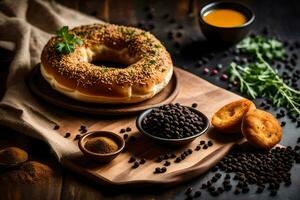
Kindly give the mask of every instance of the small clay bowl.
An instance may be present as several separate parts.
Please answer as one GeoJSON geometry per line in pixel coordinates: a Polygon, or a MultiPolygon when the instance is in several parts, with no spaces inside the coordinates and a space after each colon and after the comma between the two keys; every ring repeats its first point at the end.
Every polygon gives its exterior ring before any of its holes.
{"type": "Polygon", "coordinates": [[[254,12],[251,9],[244,5],[235,1],[236,2],[221,1],[213,2],[206,5],[200,10],[199,17],[199,23],[202,31],[206,38],[210,41],[221,46],[226,46],[234,44],[238,42],[244,38],[248,34],[253,23],[255,18],[254,12]],[[220,27],[212,25],[204,21],[203,16],[204,18],[205,14],[216,9],[230,9],[235,10],[241,13],[246,17],[247,21],[243,24],[239,26],[229,27],[220,27]]]}
{"type": "Polygon", "coordinates": [[[125,145],[125,142],[122,137],[115,133],[106,131],[93,131],[95,132],[90,132],[81,137],[78,144],[80,149],[83,153],[85,156],[89,157],[89,158],[101,163],[107,163],[111,161],[118,156],[118,155],[123,149],[125,145]],[[114,152],[110,153],[103,154],[99,153],[92,152],[85,148],[85,143],[90,139],[94,138],[96,137],[107,137],[115,141],[118,146],[118,150],[114,152]]]}
{"type": "Polygon", "coordinates": [[[136,121],[136,125],[139,131],[140,132],[150,138],[160,143],[175,147],[178,146],[183,146],[188,144],[207,131],[210,125],[209,120],[206,115],[203,114],[203,113],[196,109],[189,107],[188,108],[199,115],[204,119],[205,125],[204,129],[200,132],[188,137],[177,139],[171,139],[159,137],[155,136],[149,132],[148,132],[143,128],[142,123],[142,122],[146,115],[147,115],[154,109],[156,109],[156,107],[154,107],[146,110],[137,117],[136,121]]]}

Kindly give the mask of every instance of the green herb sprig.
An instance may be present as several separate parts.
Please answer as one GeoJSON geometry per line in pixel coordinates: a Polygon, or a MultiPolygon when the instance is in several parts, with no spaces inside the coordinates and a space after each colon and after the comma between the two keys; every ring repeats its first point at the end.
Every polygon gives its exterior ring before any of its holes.
{"type": "Polygon", "coordinates": [[[278,74],[277,70],[273,69],[266,60],[272,61],[276,59],[283,59],[285,55],[285,51],[281,43],[274,39],[266,39],[259,36],[258,37],[252,38],[249,37],[245,39],[237,46],[241,51],[253,56],[256,58],[256,62],[243,66],[239,65],[234,62],[230,64],[229,73],[230,81],[239,81],[239,88],[240,92],[248,95],[254,99],[259,97],[263,97],[267,98],[272,99],[274,105],[278,107],[285,107],[295,114],[300,114],[300,91],[292,88],[286,84],[283,80],[278,74]]]}
{"type": "Polygon", "coordinates": [[[58,37],[63,39],[61,41],[56,43],[55,48],[56,46],[57,51],[63,54],[67,54],[75,51],[75,45],[82,45],[83,43],[83,41],[78,38],[73,34],[71,34],[70,35],[68,26],[64,26],[56,32],[57,36],[58,37]]]}
{"type": "Polygon", "coordinates": [[[253,38],[252,37],[248,37],[241,41],[236,47],[246,53],[253,54],[255,55],[257,52],[265,59],[269,61],[277,59],[282,60],[283,60],[286,53],[283,47],[282,43],[275,39],[267,39],[261,36],[257,36],[253,38]]]}

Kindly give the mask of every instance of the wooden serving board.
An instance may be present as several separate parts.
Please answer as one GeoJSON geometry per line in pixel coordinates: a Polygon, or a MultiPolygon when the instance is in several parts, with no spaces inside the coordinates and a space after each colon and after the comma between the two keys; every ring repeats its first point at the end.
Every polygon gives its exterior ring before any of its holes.
{"type": "Polygon", "coordinates": [[[43,100],[52,104],[56,106],[60,107],[74,111],[91,114],[100,115],[123,115],[134,114],[155,106],[158,106],[169,103],[176,97],[179,91],[179,85],[178,87],[176,72],[173,75],[168,85],[161,92],[157,94],[152,98],[148,100],[139,103],[129,104],[102,104],[81,102],[66,96],[53,89],[49,83],[42,77],[40,70],[40,64],[38,64],[31,72],[28,78],[28,86],[32,93],[43,100]]]}
{"type": "MultiPolygon", "coordinates": [[[[93,179],[102,184],[114,185],[145,186],[151,185],[169,186],[193,178],[202,174],[224,157],[233,145],[242,139],[238,137],[222,137],[212,128],[205,134],[195,140],[187,146],[176,149],[155,143],[155,142],[138,132],[135,126],[135,122],[136,116],[117,118],[105,117],[97,118],[85,116],[78,116],[79,120],[62,120],[58,132],[63,136],[67,131],[72,134],[69,139],[77,143],[74,139],[79,132],[78,130],[81,124],[87,125],[88,131],[105,130],[119,133],[121,128],[131,127],[132,131],[127,134],[136,138],[136,140],[131,142],[127,142],[127,151],[122,152],[118,157],[108,164],[100,164],[88,159],[79,151],[69,154],[62,153],[61,163],[66,167],[83,175],[93,179]],[[153,162],[157,156],[172,152],[177,155],[189,148],[193,149],[193,153],[180,163],[174,163],[174,159],[167,159],[172,163],[167,168],[167,172],[162,174],[154,174],[153,172],[156,167],[163,167],[163,162],[159,163],[153,162]],[[128,163],[129,158],[133,155],[139,158],[145,157],[148,161],[136,169],[132,169],[132,163],[128,163]],[[194,150],[200,140],[212,140],[214,145],[205,150],[196,151],[194,150]]],[[[175,69],[178,76],[178,84],[180,84],[180,90],[178,95],[174,101],[189,106],[193,103],[198,103],[198,109],[210,118],[215,111],[225,104],[242,97],[215,86],[204,80],[190,73],[179,69],[175,69]]]]}

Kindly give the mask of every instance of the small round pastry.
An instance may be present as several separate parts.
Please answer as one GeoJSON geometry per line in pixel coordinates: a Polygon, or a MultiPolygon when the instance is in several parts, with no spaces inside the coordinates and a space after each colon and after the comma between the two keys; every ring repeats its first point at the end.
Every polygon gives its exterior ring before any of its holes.
{"type": "Polygon", "coordinates": [[[270,149],[280,142],[280,141],[282,137],[282,129],[277,119],[271,114],[265,111],[257,109],[250,111],[244,116],[242,123],[242,132],[244,136],[248,141],[249,143],[258,148],[269,150],[270,149]]]}
{"type": "Polygon", "coordinates": [[[241,125],[243,116],[250,110],[252,110],[256,108],[254,103],[252,101],[245,99],[241,99],[243,100],[238,100],[225,105],[214,114],[212,118],[212,124],[214,128],[221,132],[226,133],[240,133],[241,131],[241,125]]]}
{"type": "Polygon", "coordinates": [[[136,28],[107,24],[95,24],[76,27],[68,32],[83,41],[83,45],[76,45],[74,52],[63,54],[57,51],[56,44],[62,41],[62,38],[56,37],[52,37],[43,49],[41,57],[41,72],[43,76],[50,84],[53,88],[61,93],[79,101],[88,102],[109,104],[124,103],[134,103],[143,101],[152,97],[163,89],[171,79],[173,71],[173,66],[171,58],[169,54],[165,48],[157,38],[148,32],[136,28]],[[117,67],[99,66],[91,63],[95,61],[109,61],[126,65],[128,67],[117,67]]]}

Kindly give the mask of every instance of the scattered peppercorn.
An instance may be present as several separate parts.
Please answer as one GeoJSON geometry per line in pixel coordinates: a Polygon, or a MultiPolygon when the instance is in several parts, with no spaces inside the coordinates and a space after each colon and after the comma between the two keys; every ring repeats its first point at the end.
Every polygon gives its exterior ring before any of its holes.
{"type": "Polygon", "coordinates": [[[164,173],[168,170],[166,169],[168,168],[164,167],[161,168],[158,167],[154,169],[156,170],[152,173],[156,174],[160,173],[164,173]]]}
{"type": "Polygon", "coordinates": [[[132,167],[132,169],[135,169],[139,167],[139,162],[135,161],[132,167]]]}
{"type": "Polygon", "coordinates": [[[126,129],[122,128],[120,131],[120,133],[125,133],[126,131],[126,129]]]}
{"type": "Polygon", "coordinates": [[[128,162],[131,163],[135,162],[136,160],[137,159],[133,156],[131,156],[128,162]]]}
{"type": "Polygon", "coordinates": [[[161,173],[161,169],[158,167],[156,168],[155,169],[154,173],[161,173]]]}
{"type": "Polygon", "coordinates": [[[64,136],[66,138],[67,138],[71,136],[71,133],[67,132],[66,132],[64,136]]]}
{"type": "Polygon", "coordinates": [[[193,190],[190,186],[189,188],[186,189],[185,194],[191,194],[193,190]]]}
{"type": "Polygon", "coordinates": [[[82,137],[78,134],[77,134],[74,139],[74,140],[78,140],[82,137]]]}
{"type": "Polygon", "coordinates": [[[81,125],[80,128],[80,130],[85,129],[86,129],[86,126],[85,125],[81,125]]]}
{"type": "Polygon", "coordinates": [[[199,105],[197,103],[193,103],[192,106],[194,108],[195,108],[199,105]]]}
{"type": "Polygon", "coordinates": [[[161,173],[165,173],[167,170],[167,168],[166,167],[162,167],[161,169],[161,173]]]}
{"type": "Polygon", "coordinates": [[[256,193],[262,193],[268,183],[271,196],[275,196],[280,186],[280,183],[284,182],[284,185],[289,186],[291,183],[291,173],[289,172],[292,167],[294,162],[300,161],[300,153],[291,147],[290,146],[283,148],[277,147],[268,152],[255,149],[247,149],[243,148],[239,145],[236,145],[218,164],[210,170],[214,172],[220,170],[226,172],[223,183],[223,187],[216,190],[213,186],[221,176],[221,173],[216,173],[206,184],[202,184],[201,189],[208,189],[209,193],[214,196],[221,194],[224,190],[226,191],[231,190],[232,186],[230,182],[231,175],[227,173],[235,173],[232,179],[238,181],[233,194],[248,193],[250,190],[248,184],[253,184],[257,185],[256,193]],[[218,190],[218,194],[214,192],[218,190]]]}
{"type": "Polygon", "coordinates": [[[170,161],[165,161],[164,166],[169,166],[171,164],[170,161]]]}
{"type": "Polygon", "coordinates": [[[207,144],[209,147],[213,145],[213,143],[210,139],[207,144]]]}
{"type": "Polygon", "coordinates": [[[181,162],[182,159],[179,157],[177,157],[174,162],[177,163],[181,162]]]}
{"type": "Polygon", "coordinates": [[[146,163],[146,159],[145,158],[141,158],[140,163],[141,164],[145,164],[146,163]]]}
{"type": "Polygon", "coordinates": [[[59,125],[55,125],[53,129],[53,130],[57,130],[61,127],[59,125]]]}
{"type": "Polygon", "coordinates": [[[83,134],[87,132],[87,129],[85,125],[81,125],[79,129],[79,131],[82,135],[83,134]]]}
{"type": "Polygon", "coordinates": [[[194,198],[196,198],[200,197],[202,193],[201,194],[201,190],[200,192],[199,190],[194,193],[194,198]]]}

